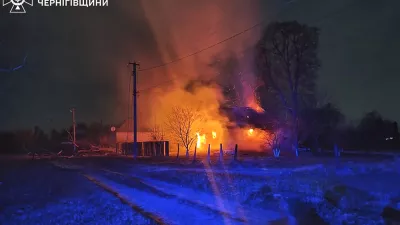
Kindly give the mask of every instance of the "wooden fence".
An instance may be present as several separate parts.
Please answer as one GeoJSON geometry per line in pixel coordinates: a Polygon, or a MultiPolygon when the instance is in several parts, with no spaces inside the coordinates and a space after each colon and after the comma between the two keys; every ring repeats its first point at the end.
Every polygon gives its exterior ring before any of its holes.
{"type": "MultiPolygon", "coordinates": [[[[137,142],[138,146],[138,156],[169,156],[169,141],[148,141],[144,142],[137,142]]],[[[133,154],[133,143],[130,143],[127,142],[123,143],[118,143],[117,146],[117,153],[123,154],[124,155],[128,155],[133,154]]]]}

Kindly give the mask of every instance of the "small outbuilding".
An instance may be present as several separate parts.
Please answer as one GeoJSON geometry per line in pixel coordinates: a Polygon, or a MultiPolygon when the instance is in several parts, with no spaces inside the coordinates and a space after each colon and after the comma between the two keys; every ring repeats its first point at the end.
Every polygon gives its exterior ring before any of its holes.
{"type": "MultiPolygon", "coordinates": [[[[138,131],[137,134],[138,150],[139,148],[138,156],[169,156],[169,142],[164,140],[160,141],[161,140],[155,140],[152,136],[152,132],[148,131],[138,131]]],[[[116,147],[117,153],[124,154],[124,155],[133,154],[133,139],[134,135],[133,130],[133,119],[128,119],[123,122],[120,126],[116,128],[115,132],[116,136],[116,147]]]]}

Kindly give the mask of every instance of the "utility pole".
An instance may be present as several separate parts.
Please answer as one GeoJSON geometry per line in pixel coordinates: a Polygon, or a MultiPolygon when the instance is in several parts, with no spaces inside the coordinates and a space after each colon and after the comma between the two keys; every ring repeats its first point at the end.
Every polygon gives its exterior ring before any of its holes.
{"type": "Polygon", "coordinates": [[[137,92],[137,68],[139,65],[139,64],[135,62],[131,63],[131,62],[128,64],[133,66],[132,70],[133,82],[133,155],[136,160],[137,154],[138,156],[137,137],[137,92]]]}
{"type": "Polygon", "coordinates": [[[76,153],[76,128],[75,113],[75,108],[73,108],[69,111],[72,113],[73,131],[73,139],[74,153],[76,153]]]}

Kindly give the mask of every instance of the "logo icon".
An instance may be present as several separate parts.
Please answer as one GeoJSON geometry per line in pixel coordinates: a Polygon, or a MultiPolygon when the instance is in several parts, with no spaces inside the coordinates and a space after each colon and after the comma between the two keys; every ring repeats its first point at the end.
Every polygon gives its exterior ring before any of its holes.
{"type": "Polygon", "coordinates": [[[5,6],[9,4],[13,4],[12,5],[10,12],[11,13],[26,13],[24,6],[24,4],[26,4],[30,6],[33,6],[33,0],[3,0],[3,6],[5,6]]]}

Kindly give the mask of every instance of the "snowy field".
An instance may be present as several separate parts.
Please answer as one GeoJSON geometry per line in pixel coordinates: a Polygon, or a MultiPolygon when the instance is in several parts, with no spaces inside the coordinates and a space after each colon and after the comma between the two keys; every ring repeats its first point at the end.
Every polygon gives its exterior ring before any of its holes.
{"type": "Polygon", "coordinates": [[[196,161],[180,159],[143,159],[135,160],[124,157],[87,157],[46,160],[21,160],[1,167],[0,178],[0,224],[188,224],[192,225],[199,224],[291,224],[294,220],[299,224],[400,224],[400,161],[393,157],[371,157],[355,156],[336,159],[329,157],[314,157],[306,155],[297,159],[289,158],[276,159],[261,157],[253,157],[241,158],[238,163],[228,159],[221,163],[213,157],[211,165],[205,162],[203,157],[196,161]]]}
{"type": "Polygon", "coordinates": [[[8,161],[0,160],[0,224],[9,225],[22,225],[59,224],[59,225],[74,224],[150,224],[148,220],[138,213],[136,213],[128,206],[121,204],[120,200],[112,195],[100,189],[78,173],[66,170],[56,169],[52,165],[45,161],[17,160],[8,161]]]}

